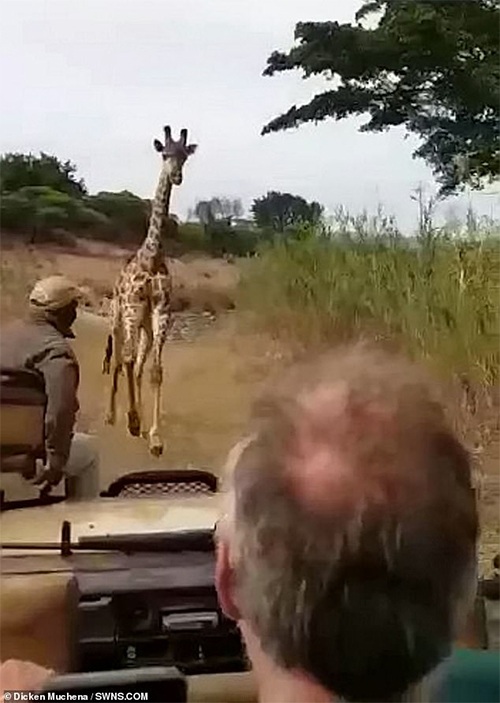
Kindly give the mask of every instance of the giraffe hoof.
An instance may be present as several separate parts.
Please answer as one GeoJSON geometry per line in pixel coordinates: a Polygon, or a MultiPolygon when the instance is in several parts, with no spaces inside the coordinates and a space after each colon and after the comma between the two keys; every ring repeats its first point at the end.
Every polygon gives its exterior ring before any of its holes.
{"type": "Polygon", "coordinates": [[[157,458],[163,454],[163,449],[164,449],[162,440],[157,432],[154,431],[149,433],[149,451],[151,455],[157,458]]]}
{"type": "Polygon", "coordinates": [[[107,425],[113,426],[115,423],[115,415],[112,413],[108,413],[105,415],[104,422],[107,425]]]}
{"type": "Polygon", "coordinates": [[[140,437],[140,421],[139,414],[135,411],[128,411],[128,429],[130,434],[135,437],[140,437]]]}
{"type": "Polygon", "coordinates": [[[153,457],[158,458],[163,454],[163,446],[160,442],[159,444],[153,444],[150,448],[150,452],[153,457]]]}

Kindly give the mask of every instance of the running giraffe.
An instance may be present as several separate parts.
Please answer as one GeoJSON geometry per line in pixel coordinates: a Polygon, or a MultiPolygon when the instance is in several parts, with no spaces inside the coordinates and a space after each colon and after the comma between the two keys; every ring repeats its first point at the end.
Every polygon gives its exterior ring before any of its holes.
{"type": "MultiPolygon", "coordinates": [[[[162,352],[172,320],[171,304],[172,282],[166,259],[162,238],[162,228],[169,211],[169,205],[172,187],[181,185],[183,178],[183,167],[188,157],[196,151],[197,144],[187,144],[188,129],[181,129],[179,141],[172,139],[170,126],[165,126],[165,142],[154,139],[154,148],[162,155],[162,166],[153,202],[147,235],[137,253],[124,266],[115,284],[110,311],[110,330],[103,365],[103,373],[110,374],[113,355],[112,382],[105,422],[112,425],[116,422],[116,397],[119,377],[124,365],[126,373],[129,405],[128,414],[128,431],[133,436],[140,436],[144,423],[142,400],[142,380],[145,362],[152,350],[151,386],[154,394],[153,421],[149,431],[149,452],[158,458],[163,452],[163,443],[160,433],[161,388],[163,379],[162,352]]],[[[141,435],[147,436],[144,430],[141,435]]]]}

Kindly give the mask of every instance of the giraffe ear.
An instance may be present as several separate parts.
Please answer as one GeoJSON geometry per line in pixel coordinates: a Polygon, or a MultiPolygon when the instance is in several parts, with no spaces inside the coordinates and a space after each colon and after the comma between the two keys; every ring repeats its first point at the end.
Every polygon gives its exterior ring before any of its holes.
{"type": "Polygon", "coordinates": [[[189,156],[190,155],[194,154],[198,147],[198,145],[196,144],[191,144],[186,146],[186,152],[189,156]]]}
{"type": "Polygon", "coordinates": [[[155,139],[153,143],[155,150],[161,153],[163,150],[163,144],[157,139],[155,139]]]}

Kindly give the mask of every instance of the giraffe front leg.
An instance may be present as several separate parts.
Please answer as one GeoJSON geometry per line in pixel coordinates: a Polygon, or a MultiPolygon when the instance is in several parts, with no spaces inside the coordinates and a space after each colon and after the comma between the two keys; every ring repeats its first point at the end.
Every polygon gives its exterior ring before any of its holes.
{"type": "Polygon", "coordinates": [[[135,437],[140,436],[140,430],[141,420],[137,404],[136,396],[135,377],[134,373],[138,342],[139,322],[141,318],[140,311],[134,310],[134,315],[124,316],[124,332],[123,355],[123,362],[126,372],[129,407],[127,415],[127,423],[129,434],[135,437]]]}
{"type": "Polygon", "coordinates": [[[149,433],[149,451],[153,456],[158,457],[162,455],[164,446],[160,431],[161,399],[161,394],[163,378],[163,371],[161,361],[161,357],[158,361],[155,353],[155,357],[151,371],[151,383],[153,390],[153,421],[149,433]]]}
{"type": "MultiPolygon", "coordinates": [[[[142,394],[142,385],[144,366],[152,347],[153,341],[151,328],[150,326],[146,327],[142,326],[139,332],[139,341],[137,358],[135,364],[135,378],[137,393],[137,403],[138,411],[142,426],[144,427],[143,401],[142,394]]],[[[147,438],[147,432],[143,429],[140,435],[144,438],[147,438]]]]}
{"type": "Polygon", "coordinates": [[[163,309],[158,310],[154,310],[152,318],[153,326],[153,363],[151,371],[151,384],[153,392],[153,420],[151,428],[149,432],[149,451],[153,456],[158,457],[163,453],[164,445],[160,432],[161,410],[161,395],[163,380],[162,355],[164,345],[171,320],[170,311],[163,309]]]}

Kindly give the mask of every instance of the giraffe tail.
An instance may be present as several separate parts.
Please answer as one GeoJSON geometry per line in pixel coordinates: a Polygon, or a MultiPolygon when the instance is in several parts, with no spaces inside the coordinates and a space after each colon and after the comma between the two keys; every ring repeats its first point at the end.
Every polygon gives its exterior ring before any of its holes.
{"type": "Polygon", "coordinates": [[[110,371],[111,362],[113,354],[113,338],[112,334],[108,334],[107,343],[102,368],[102,373],[108,375],[110,371]]]}

